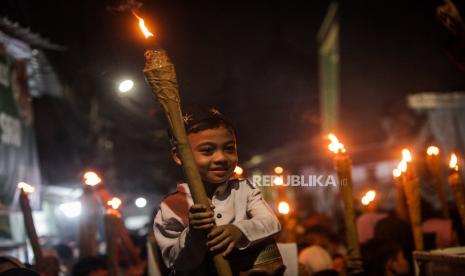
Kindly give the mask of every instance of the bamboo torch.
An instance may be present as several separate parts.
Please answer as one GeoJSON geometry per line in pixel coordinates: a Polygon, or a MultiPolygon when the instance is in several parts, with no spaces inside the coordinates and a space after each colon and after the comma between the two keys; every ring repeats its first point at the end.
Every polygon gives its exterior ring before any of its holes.
{"type": "Polygon", "coordinates": [[[403,188],[404,185],[403,181],[402,172],[399,168],[397,168],[393,170],[393,176],[395,184],[396,190],[396,210],[397,216],[401,219],[405,221],[408,221],[408,215],[407,208],[405,204],[405,196],[403,188]]]}
{"type": "Polygon", "coordinates": [[[402,172],[403,180],[404,185],[403,185],[409,211],[409,214],[412,231],[414,237],[415,245],[415,250],[423,250],[423,235],[421,221],[420,193],[420,184],[419,180],[416,175],[414,165],[413,167],[412,158],[409,150],[403,148],[402,152],[403,158],[399,166],[402,172]]]}
{"type": "Polygon", "coordinates": [[[36,265],[39,271],[41,271],[43,266],[44,260],[43,255],[34,223],[32,215],[32,211],[29,200],[28,195],[33,193],[35,189],[34,187],[24,182],[19,182],[18,187],[20,191],[19,200],[20,207],[22,212],[27,235],[31,244],[33,251],[36,265]]]}
{"type": "Polygon", "coordinates": [[[456,203],[457,208],[462,222],[463,229],[465,229],[465,191],[463,179],[461,175],[460,166],[459,168],[457,156],[452,152],[449,165],[450,169],[448,179],[449,185],[453,191],[456,203]]]}
{"type": "Polygon", "coordinates": [[[79,253],[80,257],[95,256],[97,255],[97,241],[96,243],[97,227],[96,223],[97,219],[97,210],[98,208],[96,200],[93,193],[95,187],[101,183],[101,179],[95,172],[89,171],[84,174],[83,178],[84,182],[83,194],[81,197],[81,205],[83,209],[80,221],[79,253]]]}
{"type": "Polygon", "coordinates": [[[329,150],[335,154],[334,160],[335,168],[336,169],[339,181],[339,185],[343,199],[344,205],[346,236],[348,246],[349,268],[353,270],[354,273],[362,271],[362,263],[357,230],[355,223],[354,202],[352,187],[351,166],[351,159],[347,154],[344,146],[337,138],[334,134],[329,134],[328,138],[331,142],[328,146],[329,150]]]}
{"type": "Polygon", "coordinates": [[[106,243],[107,259],[107,263],[109,271],[109,276],[119,276],[118,251],[118,237],[117,233],[118,225],[118,220],[122,217],[118,209],[122,202],[119,198],[115,197],[107,202],[107,209],[105,213],[105,233],[106,243]]]}
{"type": "MultiPolygon", "coordinates": [[[[209,202],[189,144],[187,138],[182,115],[177,81],[174,66],[167,54],[163,49],[150,49],[145,52],[146,63],[143,71],[146,79],[160,103],[168,120],[171,130],[176,141],[177,151],[182,162],[182,166],[195,204],[204,204],[210,212],[211,211],[209,202]]],[[[226,259],[220,254],[216,254],[213,258],[217,272],[221,276],[232,275],[231,269],[226,259]]],[[[147,29],[142,18],[138,17],[140,26],[146,38],[153,36],[147,29]]]]}
{"type": "Polygon", "coordinates": [[[427,156],[426,160],[427,160],[428,167],[431,173],[436,186],[436,190],[437,190],[441,205],[442,213],[445,218],[449,218],[449,213],[447,201],[444,186],[441,169],[440,155],[439,154],[440,152],[438,147],[434,146],[427,147],[427,156]]]}

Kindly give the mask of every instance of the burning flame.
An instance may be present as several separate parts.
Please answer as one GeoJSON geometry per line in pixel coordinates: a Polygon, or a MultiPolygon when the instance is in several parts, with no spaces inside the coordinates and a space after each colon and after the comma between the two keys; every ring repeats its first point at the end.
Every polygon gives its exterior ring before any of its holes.
{"type": "Polygon", "coordinates": [[[34,192],[35,188],[32,186],[24,182],[19,182],[17,186],[18,188],[23,190],[25,193],[30,194],[34,192]]]}
{"type": "Polygon", "coordinates": [[[278,166],[274,168],[274,172],[277,174],[279,174],[283,173],[284,169],[280,166],[278,166]]]}
{"type": "Polygon", "coordinates": [[[431,146],[427,148],[427,154],[428,156],[439,155],[439,148],[435,146],[431,146]]]}
{"type": "Polygon", "coordinates": [[[407,170],[407,161],[403,160],[398,164],[398,169],[403,173],[405,173],[407,170]]]}
{"type": "Polygon", "coordinates": [[[406,162],[410,162],[412,161],[412,157],[410,151],[407,149],[402,149],[402,160],[405,160],[406,162]]]}
{"type": "Polygon", "coordinates": [[[121,199],[120,199],[117,197],[113,197],[112,199],[107,202],[107,205],[112,207],[115,210],[117,210],[120,206],[122,203],[121,199]]]}
{"type": "Polygon", "coordinates": [[[363,205],[368,205],[374,200],[376,196],[376,192],[373,190],[371,190],[367,192],[366,193],[363,197],[361,201],[363,205]]]}
{"type": "Polygon", "coordinates": [[[145,37],[146,38],[148,38],[154,36],[148,29],[145,25],[144,20],[135,13],[133,11],[133,15],[137,18],[139,22],[139,26],[145,37]]]}
{"type": "Polygon", "coordinates": [[[234,172],[237,176],[241,176],[243,174],[243,170],[240,166],[236,166],[234,170],[234,172]]]}
{"type": "Polygon", "coordinates": [[[399,168],[395,168],[392,173],[393,173],[393,177],[396,178],[400,177],[402,173],[402,172],[399,168]]]}
{"type": "Polygon", "coordinates": [[[280,186],[284,184],[283,178],[280,176],[276,176],[273,181],[274,184],[278,186],[280,186]]]}
{"type": "Polygon", "coordinates": [[[84,179],[85,184],[90,186],[94,186],[100,184],[102,180],[101,179],[98,175],[98,174],[92,171],[89,171],[85,173],[83,177],[84,179]]]}
{"type": "Polygon", "coordinates": [[[452,153],[450,159],[449,167],[454,170],[458,171],[459,167],[458,166],[458,161],[457,157],[455,153],[452,153]]]}
{"type": "Polygon", "coordinates": [[[286,202],[284,201],[280,201],[282,202],[279,202],[278,206],[278,210],[280,214],[287,215],[289,213],[290,209],[289,204],[286,202]]]}
{"type": "Polygon", "coordinates": [[[326,137],[332,142],[328,145],[328,149],[332,152],[336,154],[340,153],[338,152],[345,153],[346,151],[346,150],[343,144],[339,142],[339,141],[335,135],[331,133],[326,137]]]}

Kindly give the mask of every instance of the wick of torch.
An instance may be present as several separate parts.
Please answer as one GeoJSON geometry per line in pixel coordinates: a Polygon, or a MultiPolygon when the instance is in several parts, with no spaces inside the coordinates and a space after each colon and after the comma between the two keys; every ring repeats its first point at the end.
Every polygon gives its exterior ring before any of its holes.
{"type": "Polygon", "coordinates": [[[143,19],[140,17],[133,11],[133,15],[138,19],[139,25],[139,26],[145,37],[146,38],[148,38],[154,36],[148,29],[145,25],[144,19],[143,19]]]}
{"type": "Polygon", "coordinates": [[[338,138],[333,134],[331,133],[326,137],[332,142],[328,145],[328,149],[332,152],[336,154],[341,153],[345,153],[346,151],[346,150],[343,144],[339,142],[338,138]]]}
{"type": "Polygon", "coordinates": [[[19,182],[17,186],[18,186],[19,189],[23,190],[26,194],[30,194],[34,192],[35,188],[32,186],[24,182],[19,182]]]}
{"type": "Polygon", "coordinates": [[[449,167],[454,170],[457,171],[459,170],[458,161],[457,157],[455,153],[452,153],[450,158],[449,167]]]}

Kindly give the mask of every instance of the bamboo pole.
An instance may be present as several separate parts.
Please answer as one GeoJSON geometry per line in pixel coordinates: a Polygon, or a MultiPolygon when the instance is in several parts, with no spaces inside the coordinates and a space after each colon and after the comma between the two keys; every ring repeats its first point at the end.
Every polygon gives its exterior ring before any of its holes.
{"type": "Polygon", "coordinates": [[[439,199],[440,199],[441,207],[443,215],[446,219],[450,217],[447,201],[446,194],[444,188],[444,184],[442,176],[441,165],[440,159],[439,156],[439,150],[437,154],[428,154],[426,160],[427,158],[427,163],[437,190],[439,199]]]}
{"type": "Polygon", "coordinates": [[[37,267],[41,272],[44,261],[43,255],[34,223],[32,215],[32,210],[30,204],[29,197],[28,199],[28,194],[24,189],[20,188],[20,192],[19,199],[20,206],[23,216],[26,231],[33,250],[35,261],[37,267]]]}
{"type": "Polygon", "coordinates": [[[339,152],[336,156],[334,160],[339,182],[344,204],[344,215],[346,231],[346,237],[348,245],[349,268],[355,273],[363,271],[363,266],[362,262],[357,230],[355,223],[354,201],[353,196],[353,189],[351,173],[351,159],[344,153],[339,152]]]}
{"type": "Polygon", "coordinates": [[[107,263],[109,274],[111,276],[119,276],[118,250],[118,237],[116,232],[117,230],[117,221],[119,215],[117,211],[110,208],[108,208],[105,214],[105,235],[106,243],[107,263]]]}
{"type": "MultiPolygon", "coordinates": [[[[181,111],[180,100],[174,65],[169,59],[165,51],[161,49],[155,50],[146,50],[145,55],[146,61],[144,69],[144,74],[146,79],[160,103],[164,111],[176,142],[177,151],[182,162],[182,166],[193,198],[194,203],[206,205],[208,211],[211,211],[210,204],[193,156],[190,146],[188,142],[181,111]]],[[[215,254],[213,258],[218,275],[227,276],[232,275],[231,269],[227,260],[220,254],[215,254]]]]}
{"type": "Polygon", "coordinates": [[[402,174],[403,178],[404,185],[403,185],[409,211],[409,215],[412,232],[414,237],[415,247],[416,250],[423,250],[424,246],[423,235],[421,221],[421,210],[420,201],[421,197],[420,192],[420,184],[419,180],[416,175],[413,163],[407,161],[407,170],[402,174]]]}

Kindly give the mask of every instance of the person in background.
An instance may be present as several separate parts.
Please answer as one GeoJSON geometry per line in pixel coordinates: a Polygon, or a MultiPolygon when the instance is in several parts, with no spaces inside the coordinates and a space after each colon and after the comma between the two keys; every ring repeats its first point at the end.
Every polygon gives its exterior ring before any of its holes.
{"type": "Polygon", "coordinates": [[[108,275],[107,265],[105,257],[101,256],[97,256],[93,257],[88,257],[80,259],[74,266],[72,270],[72,276],[108,276],[109,274],[108,275]]]}
{"type": "Polygon", "coordinates": [[[405,257],[401,247],[393,242],[388,240],[383,240],[371,239],[362,246],[362,256],[364,265],[364,269],[367,276],[392,276],[409,275],[410,267],[408,262],[405,257]]]}

